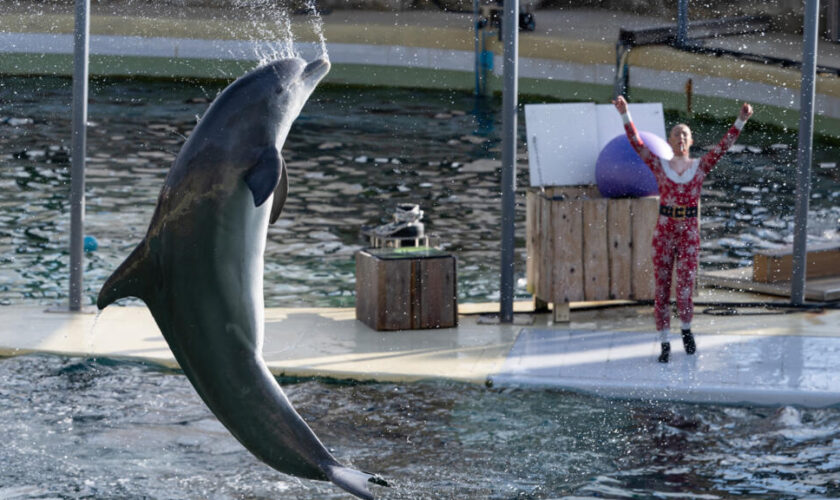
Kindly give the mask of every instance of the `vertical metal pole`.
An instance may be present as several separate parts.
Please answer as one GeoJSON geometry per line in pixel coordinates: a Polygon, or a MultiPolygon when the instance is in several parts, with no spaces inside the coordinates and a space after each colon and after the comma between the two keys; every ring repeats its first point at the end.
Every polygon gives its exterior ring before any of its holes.
{"type": "Polygon", "coordinates": [[[840,41],[840,0],[828,0],[827,13],[826,12],[827,22],[826,20],[827,28],[827,34],[829,41],[836,42],[840,41]]]}
{"type": "Polygon", "coordinates": [[[791,285],[791,303],[796,304],[803,304],[806,277],[807,235],[807,222],[809,206],[813,134],[814,95],[815,91],[819,4],[819,0],[806,0],[803,41],[799,135],[797,161],[797,186],[795,204],[795,217],[793,259],[793,273],[791,285]]]}
{"type": "Polygon", "coordinates": [[[614,99],[619,96],[623,96],[627,97],[628,77],[628,68],[626,58],[631,49],[629,45],[626,45],[620,41],[616,43],[616,64],[613,97],[614,99]]]}
{"type": "Polygon", "coordinates": [[[473,0],[474,22],[474,45],[475,59],[474,63],[475,73],[475,88],[474,95],[480,95],[480,79],[481,59],[479,39],[479,21],[480,17],[479,0],[473,0]]]}
{"type": "Polygon", "coordinates": [[[688,0],[678,0],[677,25],[677,33],[676,42],[678,47],[682,47],[686,45],[688,24],[688,0]]]}
{"type": "Polygon", "coordinates": [[[80,311],[82,299],[84,211],[84,196],[85,182],[84,178],[86,147],[86,134],[88,86],[89,22],[90,0],[76,0],[74,46],[74,59],[72,125],[71,192],[70,199],[71,218],[70,235],[70,274],[69,307],[70,311],[80,311]]]}
{"type": "Polygon", "coordinates": [[[500,322],[511,323],[513,318],[514,273],[515,217],[515,192],[517,135],[518,79],[518,22],[519,0],[505,0],[502,28],[504,33],[504,67],[502,161],[502,171],[501,175],[502,191],[501,289],[500,312],[500,322]]]}

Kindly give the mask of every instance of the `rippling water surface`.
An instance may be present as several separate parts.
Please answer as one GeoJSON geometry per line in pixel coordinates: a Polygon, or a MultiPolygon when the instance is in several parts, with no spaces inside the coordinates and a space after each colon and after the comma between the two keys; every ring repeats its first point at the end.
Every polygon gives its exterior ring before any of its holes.
{"type": "MultiPolygon", "coordinates": [[[[464,302],[498,299],[500,200],[498,161],[500,121],[497,101],[478,102],[467,93],[333,87],[319,87],[293,127],[283,152],[290,170],[290,194],[282,218],[270,228],[266,260],[266,305],[271,306],[330,306],[354,304],[354,252],[365,245],[359,234],[360,227],[386,222],[398,202],[420,203],[428,230],[458,257],[459,299],[464,302]]],[[[88,147],[86,233],[97,237],[101,248],[86,255],[85,294],[92,300],[101,284],[143,236],[167,171],[188,134],[223,84],[152,81],[100,80],[92,82],[88,147]]],[[[0,302],[7,304],[32,299],[50,303],[66,298],[68,277],[70,81],[62,78],[6,78],[0,82],[0,302]]],[[[736,266],[748,263],[755,248],[791,242],[796,134],[780,131],[768,132],[750,123],[740,143],[758,147],[762,153],[745,152],[727,155],[706,182],[703,204],[703,237],[701,261],[704,266],[736,266]]],[[[836,239],[840,184],[830,172],[815,168],[810,231],[815,239],[836,239]]],[[[521,142],[517,215],[517,293],[524,297],[525,260],[524,195],[528,180],[524,135],[524,118],[520,117],[521,142]]],[[[716,142],[730,123],[694,120],[691,124],[699,147],[716,142]]],[[[817,142],[816,161],[836,161],[838,149],[817,142]]]]}
{"type": "MultiPolygon", "coordinates": [[[[286,380],[285,389],[298,410],[342,461],[385,475],[395,486],[382,492],[385,498],[553,498],[562,496],[711,498],[744,497],[785,498],[840,496],[840,411],[619,402],[562,392],[498,390],[452,383],[368,384],[286,380]]],[[[354,280],[353,252],[363,246],[359,227],[384,222],[397,202],[416,202],[426,211],[427,228],[459,257],[459,294],[462,301],[497,299],[499,201],[498,146],[497,102],[477,104],[471,96],[459,93],[323,87],[316,92],[291,132],[285,148],[292,188],[283,217],[270,229],[266,260],[266,305],[352,305],[354,280]]],[[[298,480],[274,472],[247,453],[208,412],[183,375],[138,364],[44,356],[21,356],[0,361],[0,498],[345,498],[342,492],[325,483],[298,480]]],[[[144,234],[161,184],[185,137],[222,85],[146,81],[99,80],[91,88],[86,232],[99,239],[100,249],[86,256],[86,293],[89,298],[144,234]]],[[[0,303],[52,302],[66,298],[69,171],[69,80],[5,78],[0,82],[0,303]]],[[[733,266],[747,263],[754,249],[791,241],[795,134],[748,127],[742,141],[763,151],[728,154],[705,185],[702,262],[707,266],[733,266]]],[[[830,172],[815,171],[811,231],[814,239],[836,239],[840,185],[830,172]]],[[[524,188],[528,183],[525,165],[519,169],[518,272],[524,274],[524,188]]],[[[698,145],[714,143],[727,123],[692,122],[698,145]]],[[[831,161],[837,149],[817,143],[816,161],[831,161]]]]}
{"type": "MultiPolygon", "coordinates": [[[[499,390],[453,383],[372,384],[281,380],[292,402],[336,456],[358,468],[381,473],[394,487],[376,490],[382,498],[405,499],[469,498],[554,498],[568,496],[611,498],[827,498],[840,496],[840,409],[757,408],[613,401],[566,392],[499,390]]],[[[143,365],[100,360],[34,355],[0,359],[0,498],[130,498],[189,499],[348,498],[329,483],[300,480],[280,474],[260,463],[235,441],[207,410],[183,375],[143,365]]]]}

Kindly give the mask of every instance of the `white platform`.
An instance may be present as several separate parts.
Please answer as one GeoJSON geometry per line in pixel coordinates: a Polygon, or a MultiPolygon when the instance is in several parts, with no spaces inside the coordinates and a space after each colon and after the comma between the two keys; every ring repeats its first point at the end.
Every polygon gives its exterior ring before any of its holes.
{"type": "Polygon", "coordinates": [[[671,363],[658,363],[659,345],[656,333],[644,332],[526,329],[521,332],[500,372],[490,377],[495,386],[537,386],[576,390],[608,397],[769,405],[796,405],[822,407],[840,404],[840,373],[835,368],[840,358],[840,344],[836,338],[780,335],[772,336],[729,335],[725,334],[696,335],[697,355],[685,355],[679,335],[672,335],[671,363]]]}
{"type": "MultiPolygon", "coordinates": [[[[486,322],[478,313],[498,312],[498,304],[458,304],[461,314],[457,328],[378,333],[356,319],[352,308],[267,308],[263,356],[272,372],[279,375],[396,382],[441,379],[500,386],[515,385],[569,389],[626,399],[656,399],[724,403],[746,403],[776,406],[784,405],[821,406],[840,405],[840,309],[766,316],[712,316],[699,310],[692,323],[697,334],[698,356],[685,355],[678,334],[672,338],[672,362],[664,366],[656,362],[658,346],[656,335],[651,332],[652,306],[580,309],[587,304],[572,303],[571,323],[552,324],[551,314],[517,315],[529,325],[486,322]]],[[[0,307],[0,357],[34,352],[141,360],[173,367],[178,366],[147,309],[141,306],[107,307],[101,315],[45,311],[45,306],[20,304],[0,307]]],[[[765,297],[717,289],[698,289],[698,302],[769,300],[765,297]]],[[[517,302],[514,307],[522,313],[531,309],[531,302],[517,302]]]]}

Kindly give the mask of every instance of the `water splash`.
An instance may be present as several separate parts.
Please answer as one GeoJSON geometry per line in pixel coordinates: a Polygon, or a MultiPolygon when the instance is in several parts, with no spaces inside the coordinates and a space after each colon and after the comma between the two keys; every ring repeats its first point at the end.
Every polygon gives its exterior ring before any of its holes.
{"type": "Polygon", "coordinates": [[[246,41],[256,60],[262,65],[274,59],[290,57],[293,52],[293,38],[291,30],[291,20],[286,9],[279,8],[270,0],[234,0],[232,6],[243,20],[237,27],[231,29],[231,34],[236,39],[246,41]]]}
{"type": "Polygon", "coordinates": [[[306,7],[308,11],[308,23],[318,40],[319,57],[329,61],[329,57],[326,44],[326,40],[323,28],[323,20],[320,15],[315,4],[315,0],[307,0],[306,7]]]}
{"type": "Polygon", "coordinates": [[[89,355],[93,355],[95,347],[95,329],[104,309],[98,309],[92,323],[86,339],[86,350],[89,355]]]}
{"type": "MultiPolygon", "coordinates": [[[[291,8],[278,8],[274,0],[235,0],[234,7],[240,11],[246,20],[244,24],[244,32],[238,34],[237,38],[249,41],[255,57],[261,66],[279,59],[302,57],[295,41],[291,8]]],[[[302,13],[306,15],[306,27],[311,30],[315,37],[316,57],[328,59],[326,44],[323,27],[323,21],[316,7],[315,0],[307,0],[302,13]]]]}

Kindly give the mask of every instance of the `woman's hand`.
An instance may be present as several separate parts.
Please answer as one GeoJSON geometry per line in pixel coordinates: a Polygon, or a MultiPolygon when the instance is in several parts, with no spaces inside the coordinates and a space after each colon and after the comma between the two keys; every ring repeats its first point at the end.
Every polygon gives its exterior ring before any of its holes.
{"type": "Polygon", "coordinates": [[[748,103],[744,103],[741,108],[739,115],[739,119],[743,121],[747,121],[753,114],[753,110],[752,106],[748,103]]]}
{"type": "Polygon", "coordinates": [[[614,100],[612,101],[619,113],[623,115],[627,113],[627,102],[623,96],[619,96],[614,100]]]}

